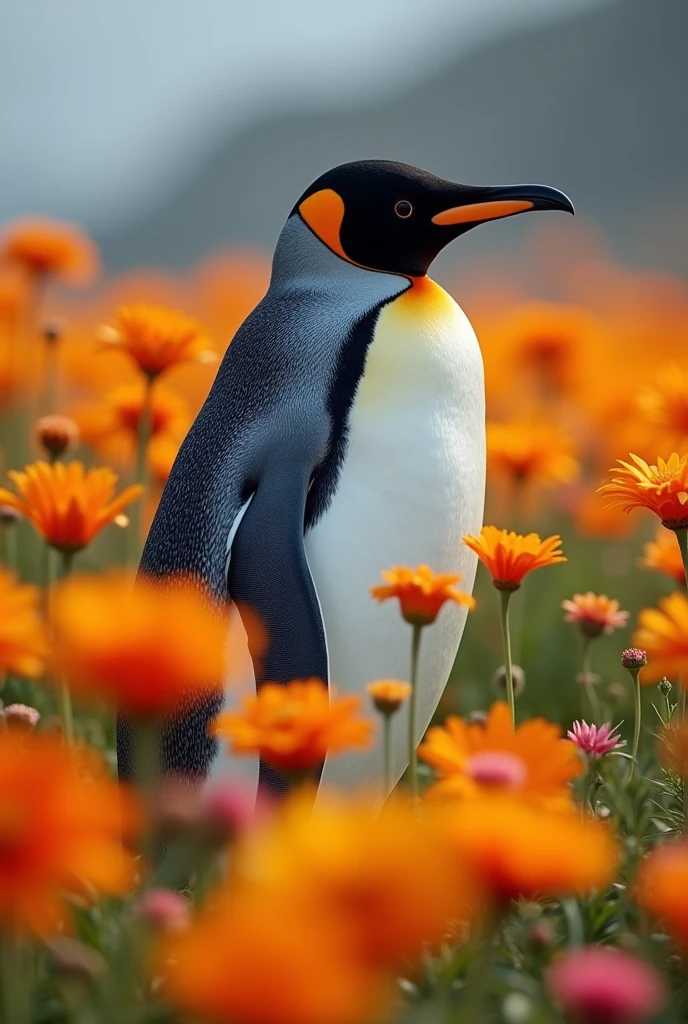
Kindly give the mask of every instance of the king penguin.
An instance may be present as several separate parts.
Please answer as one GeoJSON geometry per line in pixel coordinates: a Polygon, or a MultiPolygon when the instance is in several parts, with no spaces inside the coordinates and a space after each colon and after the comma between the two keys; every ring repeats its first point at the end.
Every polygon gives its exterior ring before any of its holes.
{"type": "MultiPolygon", "coordinates": [[[[427,564],[435,571],[461,573],[461,590],[472,590],[477,560],[460,540],[481,527],[485,484],[485,424],[483,363],[475,332],[456,301],[426,274],[443,247],[478,224],[534,210],[574,211],[570,200],[560,191],[541,185],[475,187],[457,184],[403,163],[368,160],[343,164],[323,174],[298,198],[277,241],[268,293],[239,328],[226,353],[208,397],[179,451],[145,544],[140,572],[158,578],[182,573],[199,579],[227,616],[231,643],[248,645],[244,668],[217,699],[188,700],[172,715],[163,737],[163,770],[204,780],[241,774],[245,784],[278,792],[287,784],[259,759],[231,758],[209,734],[208,725],[224,704],[234,704],[263,683],[315,678],[340,693],[364,694],[367,682],[382,678],[409,679],[410,632],[392,601],[377,606],[369,592],[388,566],[427,564]],[[251,608],[264,626],[268,645],[257,658],[241,625],[241,607],[251,608]]],[[[464,629],[466,609],[445,607],[423,645],[418,678],[418,742],[426,730],[449,677],[464,629]]],[[[325,761],[317,774],[322,785],[382,787],[380,747],[325,761]]],[[[405,710],[395,716],[396,780],[407,766],[405,710]]],[[[121,777],[130,774],[129,729],[119,720],[118,751],[121,777]]]]}

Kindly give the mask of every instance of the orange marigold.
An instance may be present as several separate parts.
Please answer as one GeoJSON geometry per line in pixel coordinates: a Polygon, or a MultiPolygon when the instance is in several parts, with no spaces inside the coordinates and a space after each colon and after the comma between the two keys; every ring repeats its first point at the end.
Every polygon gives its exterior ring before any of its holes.
{"type": "Polygon", "coordinates": [[[668,842],[656,848],[640,866],[633,891],[637,902],[654,916],[662,921],[670,935],[688,951],[688,842],[683,839],[679,841],[668,842]]]}
{"type": "Polygon", "coordinates": [[[15,575],[0,566],[0,684],[5,673],[10,672],[31,678],[39,676],[42,672],[47,649],[44,627],[39,613],[40,601],[40,590],[35,586],[18,583],[15,575]]]}
{"type": "Polygon", "coordinates": [[[654,541],[647,542],[643,548],[643,556],[638,563],[642,568],[655,570],[663,573],[671,578],[683,588],[686,584],[686,575],[680,549],[677,538],[674,532],[660,526],[658,530],[654,541]]]}
{"type": "Polygon", "coordinates": [[[123,513],[124,508],[139,497],[143,489],[139,486],[129,486],[118,495],[114,494],[118,478],[113,471],[105,467],[86,470],[80,461],[50,464],[39,460],[25,467],[24,471],[11,471],[7,474],[17,488],[19,495],[0,487],[0,503],[15,509],[28,519],[48,544],[66,553],[73,553],[85,548],[105,526],[111,523],[121,526],[128,525],[128,519],[123,513]]]}
{"type": "Polygon", "coordinates": [[[511,531],[497,529],[493,526],[483,526],[479,536],[466,535],[462,541],[475,552],[491,573],[494,586],[503,590],[514,590],[519,588],[525,575],[536,569],[567,561],[560,549],[562,539],[556,534],[543,540],[536,534],[521,535],[511,531]]]}
{"type": "Polygon", "coordinates": [[[610,498],[609,507],[620,506],[627,512],[635,508],[647,508],[656,514],[665,526],[671,529],[688,528],[688,454],[681,457],[674,451],[666,462],[659,457],[656,465],[650,465],[631,452],[630,457],[636,465],[617,460],[622,468],[610,470],[619,474],[600,488],[598,492],[610,498]]]}
{"type": "Polygon", "coordinates": [[[665,676],[679,676],[688,671],[688,598],[685,593],[677,592],[659,600],[659,608],[643,609],[638,616],[638,627],[633,636],[633,645],[647,652],[648,664],[641,677],[643,682],[650,682],[665,676]]]}
{"type": "Polygon", "coordinates": [[[590,591],[585,594],[574,594],[573,599],[562,601],[562,607],[565,612],[565,621],[576,624],[584,635],[594,638],[604,633],[611,634],[616,628],[623,628],[628,624],[629,613],[620,609],[618,600],[610,599],[605,595],[598,595],[590,591]]]}
{"type": "Polygon", "coordinates": [[[321,680],[312,679],[285,684],[264,684],[255,697],[244,697],[241,711],[225,711],[218,716],[212,727],[213,734],[231,743],[232,752],[236,754],[260,753],[261,758],[277,770],[286,773],[301,773],[316,768],[328,757],[353,749],[364,749],[370,745],[374,723],[356,716],[362,701],[355,695],[331,696],[321,680]]]}
{"type": "Polygon", "coordinates": [[[132,809],[92,753],[69,751],[56,737],[8,730],[0,733],[0,921],[4,927],[20,933],[28,930],[45,937],[59,932],[69,914],[63,898],[68,894],[86,897],[88,893],[125,893],[133,882],[132,863],[121,847],[121,835],[131,830],[132,809]]]}
{"type": "Polygon", "coordinates": [[[75,225],[47,219],[28,218],[16,221],[8,226],[0,239],[0,261],[15,266],[31,277],[36,278],[52,276],[68,284],[81,285],[90,283],[97,275],[99,268],[98,252],[93,242],[75,225]]]}
{"type": "Polygon", "coordinates": [[[210,363],[217,361],[217,357],[199,324],[178,311],[142,303],[128,307],[120,307],[115,314],[114,326],[101,328],[100,336],[102,341],[126,353],[148,377],[154,378],[166,370],[186,362],[210,363]]]}
{"type": "Polygon", "coordinates": [[[569,782],[584,770],[574,744],[562,737],[562,728],[542,719],[533,719],[513,729],[508,704],[500,702],[492,706],[485,724],[467,724],[457,717],[451,715],[442,726],[430,728],[418,755],[437,770],[442,779],[432,787],[427,795],[443,798],[476,798],[503,790],[539,803],[564,807],[570,804],[569,782]]]}
{"type": "Polygon", "coordinates": [[[421,565],[414,569],[405,566],[393,568],[382,572],[382,576],[387,582],[383,585],[378,585],[371,588],[371,595],[381,602],[393,598],[398,598],[403,618],[413,626],[425,626],[433,623],[447,600],[466,606],[470,609],[474,608],[475,602],[471,596],[457,590],[454,585],[461,580],[460,574],[443,573],[435,574],[427,565],[421,565]]]}
{"type": "Polygon", "coordinates": [[[387,680],[377,680],[367,684],[366,689],[371,698],[377,711],[384,715],[394,714],[410,696],[412,691],[411,684],[392,679],[387,680]]]}
{"type": "Polygon", "coordinates": [[[221,689],[228,666],[226,619],[196,586],[181,579],[163,582],[141,577],[134,588],[131,577],[114,573],[109,575],[72,577],[59,584],[54,593],[54,624],[56,635],[56,662],[75,693],[87,697],[101,697],[134,715],[160,715],[175,707],[184,696],[196,692],[215,692],[221,689]]]}
{"type": "Polygon", "coordinates": [[[519,897],[527,899],[572,894],[581,895],[605,886],[613,880],[617,859],[616,846],[608,827],[584,818],[574,811],[554,813],[513,797],[495,796],[463,802],[460,810],[447,821],[448,835],[459,861],[491,900],[502,904],[519,897]]]}
{"type": "Polygon", "coordinates": [[[573,454],[573,442],[551,424],[534,422],[527,420],[514,420],[505,423],[487,422],[487,449],[488,471],[506,474],[516,480],[524,482],[529,481],[548,487],[571,483],[578,477],[579,465],[573,454]]]}

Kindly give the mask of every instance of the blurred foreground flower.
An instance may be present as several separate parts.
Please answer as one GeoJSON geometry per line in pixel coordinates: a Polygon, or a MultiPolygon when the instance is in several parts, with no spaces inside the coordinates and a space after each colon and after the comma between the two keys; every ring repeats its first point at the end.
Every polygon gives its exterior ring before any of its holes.
{"type": "Polygon", "coordinates": [[[19,583],[13,573],[9,572],[0,565],[0,687],[7,672],[31,678],[41,676],[47,652],[47,641],[39,610],[40,606],[40,590],[32,585],[19,583]]]}
{"type": "Polygon", "coordinates": [[[546,972],[546,984],[549,992],[565,1013],[583,1024],[641,1024],[659,1012],[667,1001],[668,994],[660,975],[649,963],[630,953],[598,946],[590,946],[565,952],[546,972]]]}
{"type": "Polygon", "coordinates": [[[688,596],[681,592],[677,592],[660,599],[658,608],[647,608],[642,610],[638,617],[638,625],[633,637],[633,644],[646,651],[648,663],[645,678],[645,682],[656,681],[663,676],[676,677],[688,672],[688,596]]]}
{"type": "Polygon", "coordinates": [[[361,699],[355,695],[333,696],[318,678],[282,684],[263,684],[256,696],[243,698],[242,711],[223,711],[213,723],[212,732],[221,739],[229,741],[234,754],[259,753],[261,758],[279,772],[289,775],[300,775],[320,766],[326,758],[348,750],[363,749],[370,745],[374,722],[357,716],[361,706],[361,699]]]}
{"type": "Polygon", "coordinates": [[[163,372],[181,364],[190,362],[213,363],[217,361],[217,357],[201,328],[195,321],[178,311],[142,303],[128,307],[120,307],[115,314],[114,325],[101,327],[100,340],[127,354],[150,381],[163,372]]]}
{"type": "Polygon", "coordinates": [[[583,753],[592,758],[599,758],[625,745],[625,741],[621,740],[618,734],[618,726],[612,728],[611,723],[606,723],[598,727],[596,724],[589,725],[583,720],[573,722],[572,729],[567,732],[567,736],[583,753]]]}
{"type": "Polygon", "coordinates": [[[664,768],[680,777],[684,783],[688,783],[688,720],[682,719],[673,719],[669,724],[665,724],[657,736],[657,751],[660,762],[664,768]]]}
{"type": "Polygon", "coordinates": [[[659,525],[654,541],[648,541],[643,548],[643,555],[638,564],[643,568],[655,570],[663,573],[671,578],[681,587],[686,587],[686,574],[680,548],[675,533],[659,525]]]}
{"type": "Polygon", "coordinates": [[[0,261],[17,267],[33,281],[38,282],[47,277],[53,277],[62,282],[73,285],[87,285],[96,277],[99,267],[98,253],[92,241],[75,225],[47,219],[27,218],[9,224],[0,238],[0,261]]]}
{"type": "Polygon", "coordinates": [[[552,813],[513,797],[497,796],[464,802],[447,824],[448,835],[459,861],[479,883],[486,895],[501,906],[516,898],[534,899],[569,894],[581,895],[604,887],[612,881],[617,861],[616,845],[609,830],[601,823],[585,820],[573,812],[552,813]]]}
{"type": "Polygon", "coordinates": [[[433,786],[428,795],[443,798],[481,798],[501,790],[537,803],[564,808],[571,805],[569,782],[583,771],[573,743],[562,738],[560,727],[541,719],[531,719],[513,730],[508,704],[501,702],[491,706],[486,724],[468,724],[451,715],[441,727],[431,727],[419,751],[419,756],[439,772],[440,781],[433,786]]]}
{"type": "Polygon", "coordinates": [[[67,555],[76,553],[86,547],[105,526],[113,522],[121,527],[129,523],[123,512],[124,508],[140,496],[142,489],[138,486],[128,487],[118,495],[114,494],[118,478],[109,468],[86,469],[81,462],[47,464],[39,461],[25,467],[24,471],[11,471],[7,474],[17,488],[19,495],[0,487],[0,503],[14,508],[30,521],[36,530],[48,544],[67,555]]]}
{"type": "Polygon", "coordinates": [[[180,700],[200,692],[216,692],[221,690],[228,666],[227,625],[223,615],[195,585],[182,579],[160,582],[143,577],[134,584],[129,576],[114,573],[108,575],[73,577],[59,583],[54,593],[54,624],[56,636],[56,662],[77,695],[104,699],[131,715],[145,717],[161,715],[175,707],[180,700]]]}
{"type": "Polygon", "coordinates": [[[640,866],[634,887],[636,901],[654,917],[662,922],[671,936],[688,952],[688,842],[684,839],[676,841],[670,841],[658,846],[640,866]]]}
{"type": "Polygon", "coordinates": [[[381,573],[386,583],[371,588],[371,595],[380,602],[393,598],[398,598],[402,616],[411,626],[425,626],[433,623],[444,605],[448,601],[474,609],[475,600],[469,595],[457,590],[455,586],[462,577],[458,574],[442,573],[436,574],[426,565],[420,565],[415,570],[405,566],[392,568],[381,573]]]}
{"type": "Polygon", "coordinates": [[[57,934],[68,915],[64,896],[79,894],[83,899],[90,893],[124,893],[133,883],[132,863],[121,847],[121,836],[129,833],[133,824],[132,808],[106,774],[93,752],[75,752],[66,749],[58,739],[38,734],[29,735],[11,730],[0,733],[0,925],[15,932],[32,931],[42,936],[57,934]]]}

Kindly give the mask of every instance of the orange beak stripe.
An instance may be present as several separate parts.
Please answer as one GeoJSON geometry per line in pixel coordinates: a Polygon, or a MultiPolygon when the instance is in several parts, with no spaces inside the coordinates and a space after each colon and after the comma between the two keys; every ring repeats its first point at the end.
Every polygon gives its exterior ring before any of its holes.
{"type": "Polygon", "coordinates": [[[465,223],[475,223],[505,217],[532,209],[534,205],[532,201],[522,200],[497,200],[454,207],[436,214],[432,219],[433,223],[441,226],[465,223]]]}

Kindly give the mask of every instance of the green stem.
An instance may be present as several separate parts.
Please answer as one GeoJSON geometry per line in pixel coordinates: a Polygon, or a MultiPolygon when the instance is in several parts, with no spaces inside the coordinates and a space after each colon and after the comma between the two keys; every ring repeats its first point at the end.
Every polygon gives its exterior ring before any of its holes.
{"type": "Polygon", "coordinates": [[[633,679],[635,703],[635,717],[630,766],[627,782],[630,783],[633,777],[634,771],[636,766],[639,742],[641,726],[642,707],[639,677],[640,673],[640,669],[628,669],[629,673],[633,679]]]}
{"type": "Polygon", "coordinates": [[[59,343],[58,339],[51,341],[45,340],[44,345],[44,406],[46,414],[56,413],[58,409],[59,387],[59,368],[57,347],[59,343]]]}
{"type": "Polygon", "coordinates": [[[392,790],[393,768],[393,750],[392,727],[392,715],[388,713],[383,713],[383,758],[384,780],[384,790],[385,800],[392,790]]]}
{"type": "Polygon", "coordinates": [[[500,618],[504,653],[504,661],[507,697],[511,718],[512,725],[515,729],[516,720],[515,713],[515,701],[509,621],[509,604],[513,591],[499,588],[501,614],[500,618]]]}
{"type": "Polygon", "coordinates": [[[21,949],[15,940],[9,935],[5,935],[0,938],[0,1007],[2,1024],[30,1024],[29,999],[29,988],[24,969],[25,964],[21,949]]]}
{"type": "Polygon", "coordinates": [[[582,641],[582,669],[583,683],[588,700],[592,717],[592,722],[596,724],[601,724],[601,711],[591,672],[591,656],[590,652],[592,637],[583,634],[582,641]]]}
{"type": "Polygon", "coordinates": [[[149,870],[148,877],[152,878],[152,871],[155,855],[155,845],[154,820],[155,804],[158,793],[159,767],[159,748],[160,738],[159,723],[153,718],[140,718],[134,723],[133,734],[133,757],[134,781],[139,793],[143,814],[141,851],[149,870]]]}
{"type": "Polygon", "coordinates": [[[492,966],[494,940],[499,931],[500,923],[499,915],[492,913],[482,927],[481,932],[476,941],[475,952],[466,979],[461,1009],[461,1020],[478,1022],[486,1020],[485,1005],[489,994],[492,966]]]}
{"type": "MultiPolygon", "coordinates": [[[[59,690],[59,712],[64,736],[68,746],[74,746],[74,718],[71,694],[68,684],[62,677],[57,679],[59,690]]],[[[61,554],[59,573],[59,579],[65,579],[70,575],[73,561],[73,553],[64,551],[61,554]]]]}
{"type": "Polygon", "coordinates": [[[674,530],[679,546],[683,564],[687,579],[688,580],[688,527],[684,527],[674,530]]]}
{"type": "Polygon", "coordinates": [[[409,731],[408,735],[409,755],[409,777],[412,795],[416,799],[419,795],[417,750],[416,745],[417,717],[417,683],[422,626],[413,624],[412,629],[411,660],[411,673],[410,677],[411,689],[409,704],[409,731]]]}

